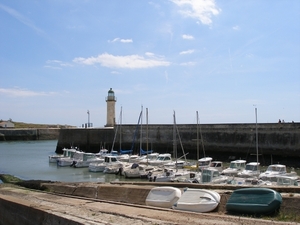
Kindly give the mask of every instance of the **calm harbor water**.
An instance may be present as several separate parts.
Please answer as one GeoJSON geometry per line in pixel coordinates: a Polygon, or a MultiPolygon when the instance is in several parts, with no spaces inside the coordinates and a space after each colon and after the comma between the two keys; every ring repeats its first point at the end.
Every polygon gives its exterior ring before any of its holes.
{"type": "MultiPolygon", "coordinates": [[[[59,167],[54,163],[49,163],[48,156],[55,154],[56,144],[57,146],[57,140],[49,140],[45,141],[24,141],[4,142],[0,142],[0,174],[9,174],[25,180],[46,180],[68,182],[101,182],[122,181],[127,180],[122,176],[111,174],[104,174],[100,172],[97,173],[91,172],[86,168],[59,167]]],[[[148,181],[145,179],[134,179],[133,181],[148,181]]],[[[299,176],[300,174],[299,167],[295,170],[299,176]]],[[[264,171],[267,167],[262,167],[260,171],[264,171]]],[[[226,167],[230,164],[228,163],[224,163],[224,167],[226,167]]],[[[288,172],[290,172],[290,168],[288,168],[288,172]]]]}
{"type": "Polygon", "coordinates": [[[106,182],[124,180],[124,177],[119,176],[112,174],[95,173],[89,172],[88,168],[59,167],[54,163],[49,163],[48,156],[55,154],[56,144],[57,146],[57,140],[49,140],[45,141],[24,141],[4,142],[0,142],[0,174],[9,174],[25,180],[49,180],[53,181],[76,182],[106,182]]]}

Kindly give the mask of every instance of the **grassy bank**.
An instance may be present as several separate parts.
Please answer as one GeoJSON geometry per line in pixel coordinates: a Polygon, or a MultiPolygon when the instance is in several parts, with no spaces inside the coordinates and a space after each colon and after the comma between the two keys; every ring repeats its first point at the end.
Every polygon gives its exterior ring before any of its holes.
{"type": "Polygon", "coordinates": [[[64,128],[73,127],[75,126],[68,125],[52,124],[40,124],[28,123],[12,121],[13,122],[15,126],[14,128],[20,129],[35,128],[39,129],[46,128],[64,128]]]}

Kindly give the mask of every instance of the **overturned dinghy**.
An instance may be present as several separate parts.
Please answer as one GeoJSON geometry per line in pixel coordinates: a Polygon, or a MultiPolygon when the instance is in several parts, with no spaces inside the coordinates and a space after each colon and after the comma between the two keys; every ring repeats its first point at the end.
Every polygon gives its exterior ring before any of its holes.
{"type": "Polygon", "coordinates": [[[187,188],[177,202],[177,203],[174,204],[173,208],[175,209],[187,211],[200,212],[209,212],[214,210],[219,205],[221,197],[220,196],[217,192],[209,190],[187,188]]]}
{"type": "Polygon", "coordinates": [[[265,214],[271,214],[279,209],[282,202],[282,198],[280,194],[274,190],[267,188],[245,188],[239,189],[234,191],[226,204],[226,210],[229,212],[244,214],[258,214],[256,215],[265,214]]]}
{"type": "Polygon", "coordinates": [[[163,186],[165,187],[155,187],[151,189],[146,199],[146,205],[150,206],[166,208],[172,208],[172,207],[178,200],[181,196],[181,190],[177,188],[173,187],[163,186]]]}

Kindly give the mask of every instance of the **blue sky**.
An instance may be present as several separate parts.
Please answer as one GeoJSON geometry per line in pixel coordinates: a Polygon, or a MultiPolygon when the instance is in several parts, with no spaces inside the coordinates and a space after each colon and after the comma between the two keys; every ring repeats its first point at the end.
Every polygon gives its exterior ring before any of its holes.
{"type": "Polygon", "coordinates": [[[105,98],[110,88],[114,90],[116,98],[116,119],[118,123],[121,106],[123,110],[122,123],[127,124],[136,124],[142,107],[148,110],[148,120],[150,124],[173,124],[173,110],[178,124],[192,124],[197,122],[195,111],[199,112],[200,123],[206,124],[229,123],[255,123],[255,106],[257,110],[257,119],[259,123],[272,123],[280,120],[300,122],[300,0],[248,0],[244,1],[230,0],[196,0],[106,1],[88,0],[66,1],[50,0],[39,1],[29,0],[0,0],[0,119],[33,123],[66,124],[78,126],[88,121],[87,109],[90,113],[90,121],[97,127],[103,127],[106,123],[106,105],[105,98]]]}

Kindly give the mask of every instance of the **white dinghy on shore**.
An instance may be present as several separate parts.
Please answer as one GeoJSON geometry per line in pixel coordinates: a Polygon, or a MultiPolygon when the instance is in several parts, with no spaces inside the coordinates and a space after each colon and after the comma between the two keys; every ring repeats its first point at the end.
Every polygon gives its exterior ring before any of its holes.
{"type": "Polygon", "coordinates": [[[173,209],[188,211],[197,212],[209,212],[214,210],[219,205],[221,197],[220,196],[217,192],[209,190],[201,189],[199,189],[187,188],[177,202],[177,203],[174,204],[173,209]]]}
{"type": "Polygon", "coordinates": [[[172,207],[178,200],[181,196],[181,190],[177,188],[173,187],[165,186],[163,187],[155,187],[151,189],[146,199],[146,205],[149,206],[159,207],[166,208],[172,208],[172,207]]]}

